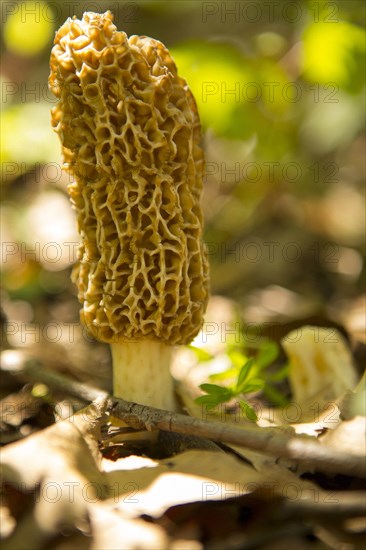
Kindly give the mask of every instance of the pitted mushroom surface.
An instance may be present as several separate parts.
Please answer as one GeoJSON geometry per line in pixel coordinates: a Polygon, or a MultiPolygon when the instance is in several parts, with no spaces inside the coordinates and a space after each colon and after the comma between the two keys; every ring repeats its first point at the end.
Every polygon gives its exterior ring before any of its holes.
{"type": "MultiPolygon", "coordinates": [[[[111,344],[114,363],[133,362],[133,356],[144,362],[144,354],[151,354],[155,360],[170,354],[160,347],[189,343],[201,328],[209,294],[208,261],[202,238],[202,222],[201,201],[203,170],[200,124],[195,101],[184,79],[178,76],[176,67],[166,47],[158,41],[147,37],[131,36],[116,30],[111,12],[101,14],[86,12],[81,20],[68,19],[56,34],[51,60],[50,88],[59,101],[52,111],[52,124],[61,141],[65,166],[75,179],[68,189],[77,217],[81,241],[78,263],[73,271],[73,280],[77,284],[83,322],[95,338],[111,344]],[[128,346],[141,343],[140,350],[128,346]]],[[[153,374],[151,363],[147,371],[153,374]]]]}

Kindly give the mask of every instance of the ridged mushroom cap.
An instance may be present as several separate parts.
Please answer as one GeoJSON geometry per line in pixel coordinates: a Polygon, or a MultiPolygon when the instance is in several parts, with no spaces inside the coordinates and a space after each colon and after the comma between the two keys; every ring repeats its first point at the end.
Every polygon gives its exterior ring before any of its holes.
{"type": "Polygon", "coordinates": [[[78,263],[72,276],[78,287],[82,320],[96,339],[110,343],[144,338],[157,339],[172,344],[190,343],[201,327],[209,293],[207,257],[202,239],[202,216],[200,203],[203,171],[200,124],[195,101],[184,79],[178,76],[176,67],[166,47],[160,42],[147,37],[130,36],[116,30],[111,12],[101,14],[85,13],[82,20],[68,19],[56,34],[51,60],[50,88],[59,100],[52,112],[52,123],[61,140],[65,167],[73,174],[74,180],[68,189],[73,205],[76,210],[81,241],[78,263]]]}

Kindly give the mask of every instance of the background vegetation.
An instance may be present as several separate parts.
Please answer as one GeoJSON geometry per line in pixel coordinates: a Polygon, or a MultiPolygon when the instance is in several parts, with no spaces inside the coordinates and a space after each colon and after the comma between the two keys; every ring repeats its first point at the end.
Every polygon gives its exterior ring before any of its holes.
{"type": "Polygon", "coordinates": [[[55,100],[47,89],[48,63],[54,32],[68,16],[81,17],[84,10],[112,10],[117,27],[129,34],[144,34],[160,39],[171,50],[179,68],[196,97],[202,121],[207,161],[204,192],[205,236],[210,255],[213,293],[234,299],[245,326],[255,324],[277,339],[295,323],[339,324],[350,335],[358,353],[362,355],[364,248],[364,155],[365,23],[364,5],[362,1],[246,2],[155,1],[103,2],[2,2],[2,62],[1,66],[2,116],[1,162],[2,166],[2,303],[7,324],[3,344],[22,348],[36,345],[58,365],[75,364],[86,378],[91,365],[99,365],[96,374],[108,386],[109,356],[103,345],[92,344],[77,322],[79,306],[69,275],[75,257],[78,238],[66,191],[68,176],[62,173],[59,143],[50,126],[50,110],[55,100]]]}

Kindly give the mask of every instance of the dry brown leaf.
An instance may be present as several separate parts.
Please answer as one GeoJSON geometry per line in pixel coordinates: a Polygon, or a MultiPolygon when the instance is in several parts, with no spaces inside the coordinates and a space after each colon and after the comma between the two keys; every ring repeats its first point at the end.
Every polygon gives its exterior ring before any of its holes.
{"type": "MultiPolygon", "coordinates": [[[[176,505],[193,502],[217,501],[258,491],[267,498],[272,498],[276,495],[293,500],[303,499],[317,502],[322,498],[326,498],[325,493],[310,481],[300,479],[296,474],[290,471],[282,464],[275,464],[273,460],[261,463],[257,471],[229,453],[218,456],[216,452],[192,450],[162,461],[156,461],[139,457],[130,457],[118,460],[110,469],[109,461],[103,460],[103,466],[116,507],[126,516],[132,518],[144,514],[155,518],[159,517],[169,508],[176,505]]],[[[242,453],[242,448],[232,446],[238,454],[242,453]]]]}
{"type": "Polygon", "coordinates": [[[154,517],[160,517],[169,507],[180,504],[198,501],[219,500],[248,493],[259,487],[263,480],[262,474],[258,474],[254,469],[229,454],[220,454],[219,460],[216,452],[192,450],[162,461],[156,461],[139,457],[130,457],[118,460],[111,469],[108,461],[104,460],[103,465],[111,493],[119,509],[123,511],[126,517],[135,517],[144,514],[154,517]]]}
{"type": "MultiPolygon", "coordinates": [[[[232,445],[233,450],[254,465],[249,465],[232,454],[200,450],[191,450],[168,459],[159,460],[138,456],[130,456],[113,461],[102,457],[99,449],[100,429],[104,416],[104,402],[88,407],[72,417],[23,440],[5,447],[2,456],[3,481],[19,489],[21,495],[32,490],[37,498],[21,518],[11,516],[11,507],[6,504],[2,512],[5,519],[4,550],[35,550],[53,540],[66,528],[90,534],[90,546],[92,550],[119,548],[174,548],[178,542],[170,538],[164,524],[152,524],[173,507],[197,502],[220,501],[254,492],[272,503],[278,496],[289,501],[299,500],[318,502],[322,499],[327,502],[328,494],[309,481],[301,479],[289,469],[293,464],[232,445]],[[142,516],[151,518],[152,522],[146,521],[142,516]]],[[[349,446],[355,444],[347,430],[347,422],[343,422],[333,433],[334,445],[339,448],[340,437],[345,437],[343,444],[349,451],[349,446]]],[[[364,426],[356,416],[349,432],[357,431],[359,440],[364,426]]],[[[273,432],[294,431],[291,425],[272,426],[273,432]]],[[[303,429],[316,429],[311,424],[297,427],[303,429]]],[[[253,422],[252,430],[263,430],[253,422]]],[[[183,538],[178,544],[189,544],[183,538]]]]}
{"type": "Polygon", "coordinates": [[[352,356],[344,338],[337,329],[312,326],[304,326],[288,334],[280,341],[290,360],[289,380],[295,402],[300,406],[311,399],[319,401],[317,395],[322,391],[326,402],[330,402],[340,397],[344,392],[353,388],[357,382],[357,375],[352,356]]]}
{"type": "Polygon", "coordinates": [[[7,446],[2,450],[1,461],[2,479],[4,483],[9,483],[22,493],[32,491],[36,497],[33,509],[22,520],[6,543],[8,548],[36,548],[43,542],[57,534],[61,529],[78,527],[87,529],[87,508],[89,502],[107,495],[103,476],[98,467],[98,461],[96,432],[103,415],[103,406],[91,405],[71,418],[54,425],[23,440],[7,446]]]}
{"type": "Polygon", "coordinates": [[[350,420],[344,421],[333,431],[329,431],[319,439],[321,443],[338,450],[347,452],[354,455],[366,456],[366,417],[362,416],[356,416],[350,420]]]}
{"type": "Polygon", "coordinates": [[[66,469],[69,473],[81,475],[88,479],[97,478],[97,482],[103,480],[97,466],[98,455],[97,450],[97,441],[94,432],[98,430],[98,425],[102,418],[103,410],[94,405],[90,405],[70,418],[56,424],[21,441],[6,446],[2,451],[1,462],[4,480],[8,482],[21,484],[24,489],[32,490],[46,477],[60,479],[66,469]]]}
{"type": "Polygon", "coordinates": [[[145,548],[151,550],[160,550],[169,546],[169,538],[162,527],[145,521],[142,519],[129,519],[118,509],[113,501],[107,502],[100,502],[92,504],[89,508],[91,522],[93,529],[93,540],[89,550],[122,550],[132,550],[145,548]]]}
{"type": "Polygon", "coordinates": [[[301,479],[299,476],[306,471],[298,466],[296,472],[290,470],[294,466],[292,462],[286,459],[267,455],[247,449],[247,448],[235,445],[229,445],[237,454],[249,461],[262,477],[263,486],[267,491],[266,496],[271,497],[275,495],[293,500],[295,494],[295,499],[317,499],[321,498],[322,491],[313,483],[309,481],[301,479]]]}
{"type": "Polygon", "coordinates": [[[360,381],[354,390],[355,391],[348,391],[344,396],[339,405],[342,419],[350,419],[358,415],[362,416],[366,416],[366,371],[365,371],[360,381]]]}

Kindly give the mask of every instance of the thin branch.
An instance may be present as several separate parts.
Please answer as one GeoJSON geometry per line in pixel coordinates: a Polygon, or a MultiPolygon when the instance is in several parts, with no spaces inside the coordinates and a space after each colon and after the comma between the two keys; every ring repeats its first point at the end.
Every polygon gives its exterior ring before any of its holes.
{"type": "Polygon", "coordinates": [[[7,350],[1,353],[1,358],[0,371],[10,374],[21,381],[35,383],[39,382],[44,384],[51,390],[58,393],[62,393],[79,399],[86,402],[90,402],[109,397],[108,392],[102,390],[86,384],[78,382],[67,376],[48,370],[36,359],[27,355],[21,351],[7,350]]]}
{"type": "Polygon", "coordinates": [[[277,457],[283,457],[294,461],[299,465],[329,473],[341,473],[347,475],[359,477],[365,477],[365,457],[357,456],[333,449],[304,437],[284,434],[275,428],[260,428],[234,427],[221,423],[209,422],[171,412],[129,402],[114,397],[103,391],[86,384],[77,382],[68,377],[45,370],[34,360],[8,361],[5,356],[0,368],[21,380],[34,383],[39,382],[44,383],[53,391],[60,392],[92,402],[97,399],[104,399],[108,400],[110,412],[134,429],[156,429],[188,435],[196,436],[214,441],[238,445],[277,457]]]}
{"type": "Polygon", "coordinates": [[[210,422],[133,403],[111,397],[113,404],[113,414],[124,420],[129,426],[138,428],[144,425],[149,429],[159,429],[184,434],[191,434],[218,442],[228,443],[241,446],[264,453],[293,460],[300,465],[330,473],[341,473],[352,476],[365,477],[365,462],[364,458],[335,450],[300,436],[288,436],[274,428],[256,428],[234,427],[219,423],[210,422]]]}
{"type": "Polygon", "coordinates": [[[305,519],[312,519],[317,521],[330,520],[338,518],[343,518],[362,517],[366,515],[366,504],[364,492],[360,491],[338,491],[330,492],[328,499],[322,499],[318,501],[302,499],[288,501],[284,499],[278,510],[277,518],[288,519],[298,518],[305,519]]]}

